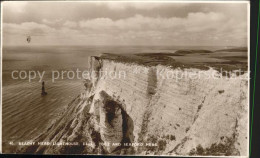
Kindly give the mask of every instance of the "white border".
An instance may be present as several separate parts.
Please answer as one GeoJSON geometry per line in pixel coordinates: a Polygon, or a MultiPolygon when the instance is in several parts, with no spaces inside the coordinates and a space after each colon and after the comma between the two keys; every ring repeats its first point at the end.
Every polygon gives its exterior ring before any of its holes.
{"type": "MultiPolygon", "coordinates": [[[[65,0],[59,1],[54,1],[10,1],[11,2],[35,2],[39,3],[52,2],[66,2],[71,3],[71,2],[75,3],[81,2],[85,3],[110,2],[131,3],[135,2],[146,3],[246,3],[247,5],[247,22],[248,22],[247,26],[247,30],[248,36],[247,37],[248,45],[247,43],[248,53],[248,136],[247,155],[245,156],[185,156],[186,157],[249,157],[249,153],[250,135],[250,1],[248,0],[227,0],[229,1],[223,0],[214,1],[208,0],[202,0],[198,1],[194,0],[181,0],[183,1],[177,0],[162,0],[164,1],[156,0],[145,0],[141,1],[137,0],[128,1],[120,0],[107,0],[109,1],[102,0],[92,1],[94,0],[88,1],[81,0],[69,1],[63,1],[65,0]]],[[[1,93],[0,99],[1,101],[0,115],[1,113],[0,122],[0,153],[2,153],[2,102],[2,80],[3,56],[3,7],[4,1],[1,1],[1,52],[1,71],[0,75],[1,79],[0,78],[1,84],[0,83],[1,93]]],[[[162,156],[166,156],[173,157],[171,156],[178,157],[183,157],[183,156],[175,155],[152,155],[154,156],[158,156],[158,157],[162,156]]],[[[133,155],[136,156],[150,156],[148,155],[133,155]]],[[[126,156],[134,156],[132,155],[123,155],[126,156]]]]}
{"type": "Polygon", "coordinates": [[[1,115],[0,120],[0,153],[2,153],[2,115],[3,117],[2,112],[2,71],[3,73],[2,68],[3,64],[2,66],[3,59],[2,57],[3,57],[2,53],[3,39],[3,21],[2,23],[3,19],[3,2],[1,2],[1,25],[0,23],[1,27],[1,45],[0,43],[1,47],[1,66],[0,78],[1,76],[0,81],[1,81],[0,88],[1,88],[0,93],[1,93],[0,96],[1,103],[0,104],[1,104],[0,107],[1,105],[0,111],[1,115]]]}
{"type": "Polygon", "coordinates": [[[250,70],[250,3],[247,4],[248,10],[247,8],[248,12],[247,20],[248,22],[247,28],[248,38],[248,47],[247,45],[248,51],[248,135],[247,139],[248,137],[247,153],[248,153],[247,157],[251,156],[250,155],[249,151],[250,149],[249,150],[250,146],[250,127],[251,129],[250,124],[250,73],[251,75],[250,70]]]}

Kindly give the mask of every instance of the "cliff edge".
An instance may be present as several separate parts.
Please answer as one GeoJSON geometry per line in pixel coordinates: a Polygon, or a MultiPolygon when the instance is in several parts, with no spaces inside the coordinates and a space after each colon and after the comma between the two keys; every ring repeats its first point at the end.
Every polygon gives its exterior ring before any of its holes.
{"type": "MultiPolygon", "coordinates": [[[[246,156],[248,152],[248,83],[247,72],[239,74],[239,78],[232,78],[232,76],[237,76],[235,70],[239,68],[247,69],[244,63],[236,62],[226,63],[226,61],[219,64],[213,63],[186,64],[178,61],[183,54],[183,51],[175,54],[153,55],[142,54],[128,55],[105,54],[100,57],[91,57],[89,63],[92,74],[91,79],[85,80],[85,84],[86,90],[71,102],[61,116],[54,124],[49,127],[47,131],[34,140],[38,142],[63,142],[66,144],[60,145],[37,145],[28,147],[20,150],[26,153],[65,154],[110,154],[133,155],[211,155],[219,156],[226,155],[235,155],[246,156]],[[126,76],[124,78],[103,76],[100,72],[112,72],[126,76]],[[231,69],[234,72],[225,77],[219,70],[220,66],[231,69]],[[193,78],[187,77],[179,78],[180,74],[192,75],[193,78]],[[214,73],[214,78],[207,77],[214,73]],[[172,58],[173,55],[178,58],[172,58]]],[[[205,51],[204,53],[210,54],[211,52],[205,51]]]]}

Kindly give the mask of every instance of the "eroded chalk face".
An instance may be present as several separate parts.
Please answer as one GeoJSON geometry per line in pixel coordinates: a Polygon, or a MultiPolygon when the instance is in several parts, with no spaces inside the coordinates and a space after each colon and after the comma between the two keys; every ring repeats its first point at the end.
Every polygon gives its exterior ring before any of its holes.
{"type": "Polygon", "coordinates": [[[101,91],[100,94],[99,110],[100,120],[100,130],[101,138],[105,143],[110,144],[106,146],[106,148],[109,153],[119,150],[122,148],[123,143],[128,143],[132,141],[133,140],[133,136],[132,131],[133,131],[133,127],[131,119],[123,109],[121,104],[113,99],[113,98],[103,91],[101,91]]]}
{"type": "Polygon", "coordinates": [[[90,68],[91,72],[90,71],[91,75],[90,77],[91,77],[92,84],[95,86],[99,77],[99,72],[102,66],[100,61],[99,57],[95,57],[93,56],[91,57],[90,58],[90,66],[89,64],[90,68]]]}

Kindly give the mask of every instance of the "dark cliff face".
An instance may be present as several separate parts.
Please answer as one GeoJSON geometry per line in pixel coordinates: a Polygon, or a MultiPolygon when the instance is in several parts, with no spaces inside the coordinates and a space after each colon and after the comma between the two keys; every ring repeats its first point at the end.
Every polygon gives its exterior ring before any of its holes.
{"type": "Polygon", "coordinates": [[[120,153],[122,149],[123,150],[129,150],[129,147],[124,146],[123,144],[126,143],[130,143],[134,141],[133,138],[133,121],[131,118],[124,109],[122,105],[117,101],[115,100],[104,91],[100,91],[100,96],[102,103],[100,107],[102,112],[100,113],[101,117],[100,124],[101,125],[100,130],[102,134],[103,137],[102,137],[105,142],[115,143],[121,143],[116,145],[112,147],[107,147],[108,151],[111,153],[120,153]]]}
{"type": "MultiPolygon", "coordinates": [[[[95,79],[85,81],[86,91],[73,100],[53,125],[49,127],[47,131],[34,140],[37,142],[68,142],[72,144],[62,145],[41,146],[37,145],[22,149],[18,152],[31,153],[58,154],[100,154],[145,155],[149,154],[160,155],[243,155],[247,153],[245,149],[247,142],[247,94],[247,81],[243,79],[239,80],[212,80],[204,78],[198,80],[184,79],[180,81],[172,80],[164,80],[158,77],[156,71],[164,73],[171,69],[162,65],[145,67],[148,68],[148,73],[138,74],[133,73],[133,69],[138,68],[144,68],[144,66],[139,64],[128,64],[109,59],[92,57],[90,62],[91,70],[96,72],[106,69],[116,71],[124,70],[129,76],[125,79],[112,79],[102,80],[97,72],[95,79]],[[131,145],[131,143],[143,143],[143,145],[131,145]],[[75,145],[76,142],[80,143],[75,145]]],[[[189,71],[205,71],[199,70],[189,69],[189,71]]],[[[204,72],[209,73],[214,70],[204,72]]]]}

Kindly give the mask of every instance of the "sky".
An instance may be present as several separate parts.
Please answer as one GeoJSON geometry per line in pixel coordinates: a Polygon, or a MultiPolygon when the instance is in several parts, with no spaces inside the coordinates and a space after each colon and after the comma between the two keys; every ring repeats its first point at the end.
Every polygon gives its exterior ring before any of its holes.
{"type": "Polygon", "coordinates": [[[30,2],[22,1],[20,2],[3,2],[2,26],[3,30],[3,46],[8,45],[28,45],[26,39],[29,34],[32,38],[30,45],[126,45],[156,45],[189,46],[247,46],[247,3],[190,3],[154,2],[30,2]]]}

